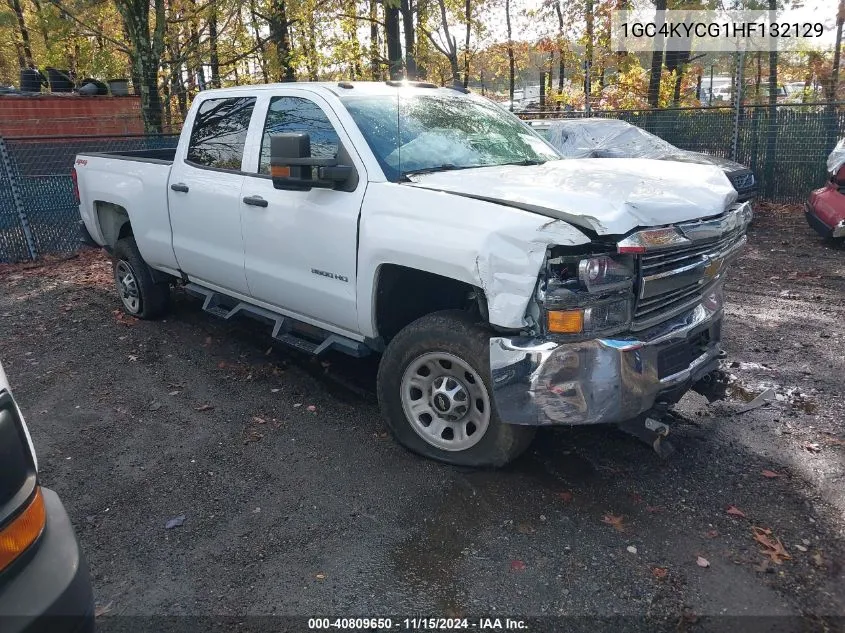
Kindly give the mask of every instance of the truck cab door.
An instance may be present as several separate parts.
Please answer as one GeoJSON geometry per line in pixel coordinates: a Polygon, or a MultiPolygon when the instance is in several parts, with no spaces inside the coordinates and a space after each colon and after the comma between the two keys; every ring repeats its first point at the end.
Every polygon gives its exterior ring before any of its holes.
{"type": "Polygon", "coordinates": [[[248,130],[256,102],[256,97],[205,98],[195,109],[193,119],[186,122],[185,135],[190,130],[190,138],[182,140],[170,173],[168,196],[174,251],[180,269],[193,280],[218,290],[247,295],[248,289],[244,267],[244,248],[241,233],[241,191],[244,181],[242,165],[248,130]]]}
{"type": "Polygon", "coordinates": [[[256,149],[242,189],[242,219],[246,274],[251,296],[258,302],[265,303],[318,325],[324,324],[354,332],[358,329],[356,294],[356,268],[358,220],[367,182],[363,164],[335,114],[319,95],[302,91],[280,90],[261,98],[257,106],[261,127],[256,142],[250,145],[256,149]],[[307,132],[310,136],[312,157],[333,158],[342,146],[353,164],[357,181],[349,190],[314,188],[299,191],[275,189],[270,174],[270,136],[285,132],[307,132]]]}

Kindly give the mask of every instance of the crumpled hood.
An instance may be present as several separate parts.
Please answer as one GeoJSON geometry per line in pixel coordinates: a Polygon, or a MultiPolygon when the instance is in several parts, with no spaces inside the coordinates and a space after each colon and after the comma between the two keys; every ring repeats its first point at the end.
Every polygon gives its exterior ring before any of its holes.
{"type": "Polygon", "coordinates": [[[552,161],[536,166],[507,165],[423,174],[411,177],[412,185],[515,207],[565,221],[594,231],[600,235],[621,235],[639,227],[659,226],[717,215],[736,199],[737,194],[722,170],[714,166],[643,159],[585,159],[552,161]]]}

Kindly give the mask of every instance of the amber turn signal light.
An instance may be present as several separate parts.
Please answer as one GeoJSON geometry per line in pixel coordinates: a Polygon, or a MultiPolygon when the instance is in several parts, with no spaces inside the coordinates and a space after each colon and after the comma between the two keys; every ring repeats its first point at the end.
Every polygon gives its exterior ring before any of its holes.
{"type": "Polygon", "coordinates": [[[29,547],[39,536],[44,528],[46,520],[46,514],[43,497],[39,486],[33,498],[27,507],[0,532],[0,570],[4,569],[29,547]]]}
{"type": "Polygon", "coordinates": [[[571,310],[549,311],[547,314],[547,325],[549,333],[557,333],[574,334],[583,332],[583,310],[571,310]]]}
{"type": "Polygon", "coordinates": [[[289,178],[291,174],[289,166],[271,166],[270,170],[271,174],[271,177],[289,178]]]}

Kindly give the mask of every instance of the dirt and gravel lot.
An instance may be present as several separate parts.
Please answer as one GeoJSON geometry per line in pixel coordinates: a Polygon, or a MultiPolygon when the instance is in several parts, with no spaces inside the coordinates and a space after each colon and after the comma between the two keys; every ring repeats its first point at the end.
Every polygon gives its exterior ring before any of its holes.
{"type": "MultiPolygon", "coordinates": [[[[845,407],[842,384],[845,366],[845,252],[817,239],[794,206],[760,210],[750,233],[750,245],[731,276],[724,339],[732,398],[710,405],[698,394],[687,395],[677,408],[673,434],[677,454],[666,464],[641,443],[612,429],[544,429],[526,455],[502,471],[461,470],[426,461],[403,450],[387,436],[374,396],[375,363],[334,356],[312,360],[273,344],[268,334],[248,321],[231,325],[201,312],[197,301],[177,292],[172,315],[160,322],[139,322],[120,316],[107,260],[95,252],[37,267],[21,266],[0,268],[0,355],[32,432],[39,455],[42,482],[62,495],[91,566],[101,625],[129,615],[205,615],[242,617],[248,615],[329,615],[601,616],[615,630],[841,630],[845,623],[845,407]],[[770,387],[772,402],[742,414],[738,408],[770,387]],[[185,524],[166,530],[168,521],[182,514],[185,524]]],[[[542,631],[582,624],[587,631],[599,628],[593,619],[545,619],[534,628],[542,631]]]]}

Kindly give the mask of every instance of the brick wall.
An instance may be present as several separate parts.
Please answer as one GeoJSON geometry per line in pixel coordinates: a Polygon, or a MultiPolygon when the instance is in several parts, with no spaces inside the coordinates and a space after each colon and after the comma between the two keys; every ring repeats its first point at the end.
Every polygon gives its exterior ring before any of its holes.
{"type": "Polygon", "coordinates": [[[9,137],[32,136],[105,135],[142,134],[144,130],[139,96],[116,97],[106,96],[93,97],[76,95],[53,94],[32,96],[0,95],[0,136],[9,137]]]}

